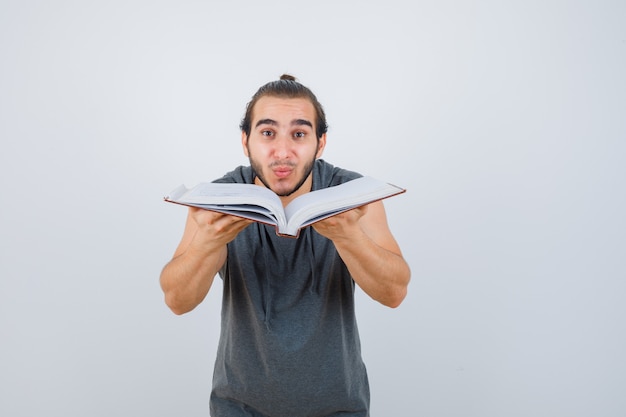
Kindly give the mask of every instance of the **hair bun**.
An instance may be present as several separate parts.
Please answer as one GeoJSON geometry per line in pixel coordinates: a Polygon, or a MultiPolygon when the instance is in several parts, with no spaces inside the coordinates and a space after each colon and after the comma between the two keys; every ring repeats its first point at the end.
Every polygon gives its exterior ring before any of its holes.
{"type": "Polygon", "coordinates": [[[283,80],[296,81],[296,77],[295,77],[292,75],[288,74],[284,74],[280,76],[280,80],[283,80]]]}

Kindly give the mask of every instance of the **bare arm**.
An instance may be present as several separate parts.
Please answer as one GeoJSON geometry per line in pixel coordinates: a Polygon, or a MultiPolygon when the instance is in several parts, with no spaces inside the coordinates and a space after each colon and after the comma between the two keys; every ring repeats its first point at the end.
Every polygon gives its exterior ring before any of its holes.
{"type": "Polygon", "coordinates": [[[321,234],[332,240],[356,283],[372,298],[387,306],[395,308],[400,305],[406,295],[410,276],[410,268],[402,256],[400,249],[388,226],[383,204],[379,201],[332,217],[314,224],[313,227],[321,234]]]}
{"type": "Polygon", "coordinates": [[[226,260],[227,250],[226,244],[234,239],[238,233],[251,223],[251,221],[231,216],[190,207],[183,236],[175,252],[172,260],[163,268],[160,278],[161,287],[165,295],[165,301],[169,308],[176,314],[183,314],[192,310],[204,300],[213,282],[214,278],[226,260]]]}

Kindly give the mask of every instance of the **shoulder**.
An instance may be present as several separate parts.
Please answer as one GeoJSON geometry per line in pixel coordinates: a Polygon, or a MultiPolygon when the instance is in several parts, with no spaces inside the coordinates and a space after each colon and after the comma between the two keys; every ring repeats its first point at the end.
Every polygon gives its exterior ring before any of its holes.
{"type": "Polygon", "coordinates": [[[254,179],[254,175],[251,166],[239,166],[231,171],[225,174],[220,178],[213,180],[214,183],[252,183],[254,179]]]}
{"type": "Polygon", "coordinates": [[[316,159],[313,171],[313,188],[314,190],[326,188],[344,183],[363,176],[363,175],[357,172],[334,166],[322,159],[316,159]]]}

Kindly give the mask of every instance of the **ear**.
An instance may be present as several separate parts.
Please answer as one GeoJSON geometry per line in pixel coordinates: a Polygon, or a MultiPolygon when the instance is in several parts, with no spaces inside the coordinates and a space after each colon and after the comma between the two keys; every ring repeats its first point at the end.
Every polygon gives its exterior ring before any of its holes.
{"type": "Polygon", "coordinates": [[[243,151],[245,156],[248,157],[249,157],[248,149],[247,144],[248,138],[245,132],[243,130],[241,134],[241,135],[243,151]]]}
{"type": "Polygon", "coordinates": [[[320,158],[322,156],[324,149],[326,145],[326,133],[325,133],[319,138],[318,143],[318,149],[316,154],[316,158],[320,158]]]}

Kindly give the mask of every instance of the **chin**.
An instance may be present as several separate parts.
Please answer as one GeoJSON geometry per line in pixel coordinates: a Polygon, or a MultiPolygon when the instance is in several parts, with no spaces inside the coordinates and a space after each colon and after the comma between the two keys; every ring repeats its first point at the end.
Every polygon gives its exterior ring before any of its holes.
{"type": "Polygon", "coordinates": [[[271,190],[279,196],[281,197],[285,197],[289,196],[294,193],[297,189],[296,189],[292,187],[286,187],[282,186],[284,187],[271,187],[271,190]]]}

